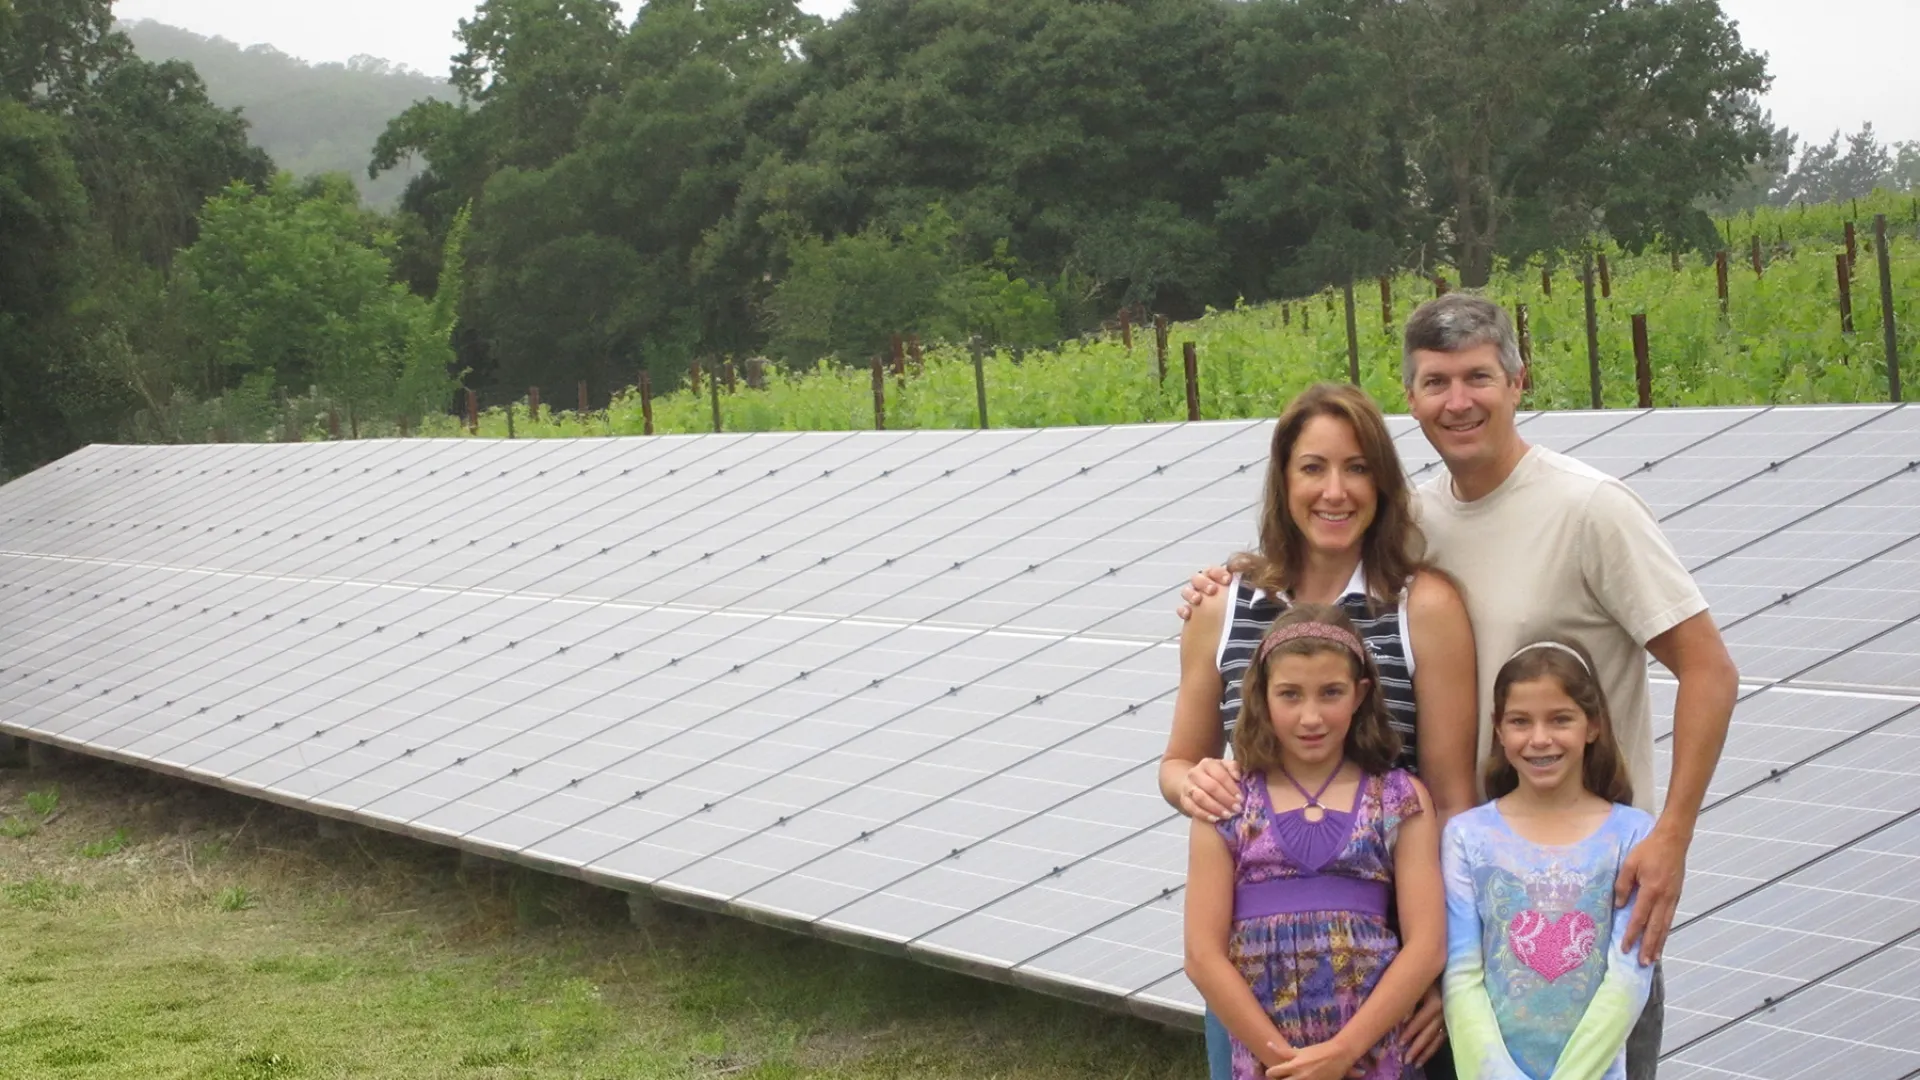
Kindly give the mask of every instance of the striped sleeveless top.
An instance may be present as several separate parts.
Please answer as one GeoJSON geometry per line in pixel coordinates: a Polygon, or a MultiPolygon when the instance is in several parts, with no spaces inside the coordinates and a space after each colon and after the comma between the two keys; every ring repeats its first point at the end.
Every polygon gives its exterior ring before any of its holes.
{"type": "MultiPolygon", "coordinates": [[[[1417,711],[1413,688],[1413,665],[1401,602],[1369,606],[1363,567],[1359,567],[1336,603],[1354,624],[1377,666],[1390,724],[1403,740],[1398,766],[1417,773],[1417,711]]],[[[1272,597],[1246,583],[1236,573],[1228,589],[1229,606],[1216,662],[1223,682],[1220,703],[1222,727],[1229,740],[1240,711],[1243,684],[1261,639],[1288,605],[1284,598],[1272,597]]]]}

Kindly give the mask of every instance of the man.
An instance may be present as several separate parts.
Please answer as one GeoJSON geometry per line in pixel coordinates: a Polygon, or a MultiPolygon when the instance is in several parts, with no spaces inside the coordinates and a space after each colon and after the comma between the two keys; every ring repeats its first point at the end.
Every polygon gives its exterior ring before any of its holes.
{"type": "MultiPolygon", "coordinates": [[[[1640,894],[1625,940],[1645,964],[1659,961],[1673,920],[1697,817],[1724,741],[1737,689],[1737,674],[1703,597],[1666,540],[1650,510],[1626,485],[1563,455],[1524,442],[1515,423],[1525,376],[1512,325],[1503,309],[1481,298],[1456,292],[1423,305],[1407,322],[1402,375],[1410,409],[1447,468],[1419,489],[1418,508],[1431,562],[1460,583],[1477,643],[1482,755],[1491,752],[1491,696],[1495,673],[1520,646],[1545,638],[1570,637],[1593,654],[1628,762],[1637,804],[1658,815],[1652,834],[1631,853],[1616,883],[1616,903],[1624,905],[1636,887],[1640,894]],[[1678,681],[1669,783],[1663,811],[1654,798],[1652,723],[1646,660],[1650,652],[1678,681]]],[[[1656,976],[1654,993],[1628,1043],[1629,1080],[1650,1080],[1655,1074],[1664,1018],[1664,990],[1656,976]]],[[[1219,586],[1210,578],[1194,583],[1210,593],[1219,586]]]]}

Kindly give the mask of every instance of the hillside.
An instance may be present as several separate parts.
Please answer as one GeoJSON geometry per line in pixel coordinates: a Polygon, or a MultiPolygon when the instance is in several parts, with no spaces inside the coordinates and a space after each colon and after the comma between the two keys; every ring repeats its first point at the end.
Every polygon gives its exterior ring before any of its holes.
{"type": "Polygon", "coordinates": [[[451,98],[452,92],[444,81],[371,57],[357,57],[348,63],[310,64],[265,45],[242,47],[221,37],[210,38],[151,20],[139,20],[120,27],[132,38],[139,56],[151,61],[177,59],[192,63],[206,83],[210,99],[224,107],[239,107],[251,125],[252,140],[269,152],[278,166],[300,175],[337,171],[352,175],[368,203],[388,209],[396,204],[413,170],[397,170],[370,181],[365,173],[372,147],[390,119],[416,100],[432,96],[451,98]]]}

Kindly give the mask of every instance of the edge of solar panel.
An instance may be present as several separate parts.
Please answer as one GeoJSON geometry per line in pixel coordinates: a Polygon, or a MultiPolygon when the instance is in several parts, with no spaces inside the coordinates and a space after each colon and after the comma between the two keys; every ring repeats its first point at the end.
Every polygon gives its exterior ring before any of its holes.
{"type": "MultiPolygon", "coordinates": [[[[1743,672],[1733,737],[1702,816],[1692,861],[1695,868],[1669,952],[1669,1036],[1663,1059],[1671,1075],[1720,1074],[1737,1066],[1753,1076],[1790,1076],[1796,1051],[1759,1060],[1746,1048],[1752,1040],[1785,1032],[1820,1049],[1822,1064],[1877,1069],[1890,1060],[1909,1070],[1920,1068],[1920,1036],[1885,1026],[1867,1031],[1875,1001],[1915,1001],[1898,981],[1920,962],[1920,884],[1904,884],[1892,871],[1875,871],[1872,891],[1853,892],[1834,874],[1882,865],[1913,871],[1905,880],[1920,883],[1920,783],[1920,738],[1920,593],[1920,489],[1920,411],[1899,405],[1528,413],[1520,417],[1524,436],[1623,479],[1646,499],[1707,592],[1743,672]],[[1836,938],[1820,920],[1833,918],[1835,897],[1850,901],[1874,929],[1869,939],[1836,938]],[[1822,840],[1796,846],[1768,832],[1784,821],[1801,822],[1822,840]],[[1742,916],[1736,943],[1715,932],[1729,910],[1742,916]],[[1832,1032],[1811,1030],[1838,1011],[1851,1017],[1832,1032]],[[1818,1008],[1796,1006],[1781,1018],[1782,1007],[1805,999],[1818,1008]],[[1819,702],[1827,705],[1815,719],[1804,719],[1819,702]]],[[[814,598],[836,606],[819,616],[827,625],[868,628],[831,665],[920,626],[945,633],[1049,638],[1051,645],[1020,649],[986,648],[974,662],[982,681],[963,683],[969,694],[978,686],[995,704],[978,716],[999,716],[968,730],[1012,735],[1023,729],[1004,726],[1028,714],[1005,703],[1038,687],[1037,703],[1056,691],[1084,703],[1106,700],[1071,688],[1089,678],[1046,670],[1047,650],[1079,636],[1166,653],[1175,628],[1165,614],[1173,590],[1192,567],[1250,539],[1266,445],[1265,421],[1032,431],[738,435],[507,443],[443,440],[280,447],[92,447],[0,488],[0,591],[11,586],[21,559],[50,556],[60,560],[50,579],[70,584],[112,579],[112,554],[76,554],[91,537],[73,531],[75,519],[113,517],[104,506],[26,536],[15,521],[23,505],[83,506],[80,484],[64,492],[59,481],[81,477],[107,457],[208,471],[251,454],[291,461],[290,455],[324,456],[334,472],[391,456],[422,467],[433,461],[484,462],[503,479],[522,464],[545,463],[538,475],[586,464],[579,476],[622,454],[637,458],[628,471],[679,462],[666,476],[711,465],[705,480],[773,466],[766,477],[804,462],[839,463],[795,488],[819,495],[808,507],[789,507],[787,520],[817,525],[792,547],[795,554],[827,551],[821,565],[871,546],[876,554],[814,598]],[[907,512],[892,503],[939,487],[941,469],[947,478],[973,469],[966,492],[982,509],[968,518],[962,496],[907,512]],[[860,594],[901,603],[905,617],[864,616],[839,595],[879,582],[892,591],[860,594]],[[956,522],[949,531],[916,547],[902,547],[915,530],[956,522]],[[15,539],[68,543],[68,551],[12,551],[15,539]],[[950,575],[933,554],[960,569],[971,561],[986,566],[986,576],[950,575]],[[968,554],[953,540],[970,535],[988,545],[986,553],[968,554]],[[958,609],[974,620],[942,624],[933,616],[958,609]],[[868,514],[888,519],[886,529],[861,531],[868,514]],[[1077,588],[1098,595],[1096,602],[1075,605],[1077,588]],[[1039,556],[1025,579],[1016,563],[1039,556]],[[905,493],[899,483],[917,475],[920,487],[905,493]]],[[[133,754],[120,746],[143,746],[156,732],[113,746],[16,720],[11,708],[34,689],[0,673],[0,731],[295,807],[627,891],[650,892],[670,900],[1124,1011],[1166,1024],[1195,1026],[1199,1001],[1182,974],[1166,912],[1179,910],[1177,884],[1152,895],[1080,893],[1050,887],[1050,880],[1133,881],[1138,889],[1179,877],[1179,866],[1135,867],[1123,860],[1098,871],[1105,849],[1170,860],[1163,850],[1150,808],[1128,812],[1138,824],[1121,826],[1073,817],[1077,800],[1157,798],[1157,792],[1137,792],[1139,768],[1119,768],[1132,754],[1142,768],[1158,757],[1149,737],[1154,724],[1163,732],[1176,667],[1166,663],[1122,665],[1103,682],[1131,686],[1120,699],[1133,702],[1126,712],[1072,729],[1073,719],[1036,711],[1028,722],[1058,738],[1018,760],[1041,762],[1058,753],[1067,767],[1104,747],[1109,780],[1082,778],[1080,792],[1025,811],[1011,806],[997,810],[1002,821],[954,852],[954,858],[994,843],[1028,863],[1052,861],[1044,848],[1009,847],[997,837],[1047,833],[1050,821],[1092,847],[1036,878],[970,878],[974,907],[917,915],[915,891],[890,891],[943,867],[947,860],[935,857],[860,900],[879,899],[933,929],[879,932],[830,916],[848,905],[822,893],[825,912],[752,899],[755,893],[822,859],[853,850],[852,824],[836,825],[843,840],[825,854],[773,872],[768,881],[735,894],[675,884],[676,868],[648,880],[599,869],[594,858],[571,861],[538,854],[536,842],[516,846],[474,841],[468,831],[417,827],[412,819],[373,816],[359,808],[293,794],[160,758],[169,750],[133,754]],[[1027,943],[993,937],[996,924],[1020,928],[1027,943]],[[1115,953],[1144,948],[1149,964],[1127,963],[1115,953]],[[1002,910],[1039,921],[1027,927],[990,913],[1002,910]],[[1073,897],[1104,908],[1076,911],[1073,897]],[[1132,970],[1124,986],[1111,973],[1132,970]],[[1087,967],[1085,954],[1107,954],[1087,967]]],[[[701,560],[739,555],[766,527],[725,532],[725,520],[713,525],[723,539],[709,543],[697,529],[661,546],[687,554],[689,561],[631,585],[639,603],[672,606],[648,591],[698,574],[701,560]]],[[[441,512],[433,524],[476,521],[474,510],[455,495],[430,501],[402,485],[377,490],[374,500],[395,514],[441,512]]],[[[1437,461],[1409,418],[1395,416],[1388,424],[1416,481],[1432,474],[1437,461]]],[[[660,490],[671,509],[675,497],[686,503],[666,532],[703,519],[712,496],[694,498],[691,481],[660,490]]],[[[743,842],[773,835],[771,824],[731,841],[734,825],[702,842],[719,848],[665,848],[690,855],[694,867],[743,842]]],[[[191,510],[217,520],[221,497],[235,486],[215,483],[171,493],[191,510]]],[[[225,520],[251,522],[301,501],[283,492],[266,491],[225,520]]],[[[542,488],[526,476],[488,488],[475,480],[464,502],[489,494],[538,501],[542,488]]],[[[129,514],[166,503],[167,493],[136,485],[117,502],[129,514]]],[[[868,734],[938,706],[938,698],[915,705],[879,702],[889,713],[868,734]]],[[[538,584],[557,575],[534,576],[525,558],[498,560],[491,573],[538,584]]],[[[911,822],[955,796],[941,793],[880,827],[927,831],[911,822]]],[[[1671,683],[1656,669],[1661,751],[1670,730],[1671,683]]],[[[859,669],[913,680],[914,662],[875,657],[859,669]]],[[[477,591],[456,582],[449,593],[472,592],[479,611],[499,598],[523,595],[512,588],[477,591]]],[[[870,782],[857,780],[806,809],[859,822],[846,811],[821,810],[870,782]]],[[[762,492],[763,498],[740,497],[747,518],[780,504],[787,494],[762,492]]],[[[761,620],[809,612],[789,591],[782,607],[754,609],[761,620]]],[[[0,627],[0,663],[17,666],[18,633],[0,627]]],[[[237,566],[263,556],[238,542],[216,547],[237,566]]],[[[416,536],[404,549],[414,569],[434,565],[416,536]]],[[[330,550],[314,566],[346,573],[352,561],[330,550]]],[[[958,790],[967,791],[1029,768],[1015,763],[958,790]]],[[[75,639],[82,654],[109,645],[123,631],[113,630],[102,639],[75,639]]],[[[727,715],[744,707],[724,695],[700,707],[727,715]]],[[[772,635],[763,659],[806,639],[772,635]]],[[[154,574],[190,572],[146,568],[127,581],[151,588],[154,574]]],[[[208,550],[245,530],[214,525],[208,550]]],[[[668,833],[699,816],[694,810],[644,835],[668,833]]],[[[757,573],[747,562],[712,580],[757,573]]],[[[711,615],[752,608],[735,602],[706,610],[711,615]]],[[[890,796],[894,813],[920,796],[890,796]]],[[[724,691],[718,676],[691,685],[724,691]]],[[[924,752],[902,759],[901,767],[932,759],[924,752]]],[[[728,491],[757,492],[750,478],[728,491]]],[[[537,522],[537,513],[514,518],[518,526],[537,522]]],[[[728,596],[767,596],[744,588],[728,596]]],[[[753,784],[722,799],[744,798],[753,784]]],[[[938,745],[958,745],[966,732],[938,745]]],[[[703,615],[673,626],[694,626],[703,615]]],[[[595,533],[568,533],[574,541],[595,533]]]]}

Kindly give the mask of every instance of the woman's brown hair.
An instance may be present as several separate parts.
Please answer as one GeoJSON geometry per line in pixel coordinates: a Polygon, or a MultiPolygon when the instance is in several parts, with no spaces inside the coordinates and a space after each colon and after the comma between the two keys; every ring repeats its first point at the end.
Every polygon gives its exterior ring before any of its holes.
{"type": "Polygon", "coordinates": [[[1410,486],[1379,407],[1361,390],[1348,384],[1322,383],[1309,387],[1292,400],[1276,422],[1266,476],[1258,551],[1241,553],[1229,564],[1254,586],[1277,596],[1293,586],[1304,571],[1307,543],[1290,514],[1288,503],[1288,470],[1293,449],[1309,420],[1326,415],[1349,424],[1368,466],[1378,501],[1374,517],[1362,539],[1362,558],[1370,597],[1383,601],[1398,596],[1415,570],[1424,545],[1412,515],[1410,486]]]}
{"type": "MultiPolygon", "coordinates": [[[[1366,681],[1343,746],[1346,757],[1368,773],[1384,773],[1394,766],[1401,748],[1401,739],[1388,722],[1376,664],[1363,645],[1359,657],[1339,641],[1317,637],[1297,637],[1277,643],[1263,659],[1258,652],[1243,682],[1241,710],[1233,733],[1234,758],[1243,768],[1266,771],[1282,766],[1282,748],[1266,703],[1272,668],[1283,656],[1335,652],[1347,658],[1355,684],[1366,681]]],[[[1329,605],[1302,603],[1293,606],[1277,618],[1268,636],[1300,623],[1317,622],[1343,630],[1360,642],[1357,630],[1342,609],[1329,605]]]]}
{"type": "Polygon", "coordinates": [[[1593,672],[1595,664],[1590,654],[1576,642],[1555,640],[1537,643],[1518,652],[1502,666],[1496,678],[1493,693],[1493,746],[1483,774],[1488,798],[1498,798],[1514,791],[1519,783],[1517,771],[1504,753],[1499,732],[1510,690],[1515,684],[1547,677],[1555,679],[1575,705],[1584,713],[1597,733],[1583,753],[1582,782],[1585,789],[1613,803],[1632,803],[1633,793],[1625,759],[1619,747],[1604,692],[1593,672]]]}

